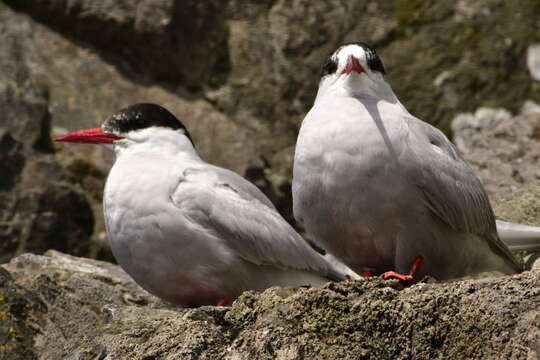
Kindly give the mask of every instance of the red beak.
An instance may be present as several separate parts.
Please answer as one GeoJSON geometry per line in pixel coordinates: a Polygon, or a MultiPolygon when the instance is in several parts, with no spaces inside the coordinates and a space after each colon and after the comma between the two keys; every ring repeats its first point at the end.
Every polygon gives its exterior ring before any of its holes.
{"type": "Polygon", "coordinates": [[[112,144],[113,142],[123,138],[114,135],[105,133],[99,128],[92,128],[94,129],[89,129],[77,131],[61,136],[56,138],[55,141],[66,142],[82,143],[103,144],[112,144]]]}
{"type": "Polygon", "coordinates": [[[349,74],[354,71],[355,71],[359,74],[360,74],[366,71],[363,68],[360,64],[357,58],[352,55],[349,55],[346,66],[342,72],[342,74],[349,74]]]}

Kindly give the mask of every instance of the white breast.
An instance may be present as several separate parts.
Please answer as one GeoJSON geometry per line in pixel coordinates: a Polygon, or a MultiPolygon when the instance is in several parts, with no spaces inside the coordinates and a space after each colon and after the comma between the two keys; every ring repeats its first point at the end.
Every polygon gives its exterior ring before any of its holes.
{"type": "Polygon", "coordinates": [[[219,279],[214,273],[224,273],[236,259],[209,233],[202,227],[186,218],[172,202],[170,197],[178,183],[178,179],[183,170],[173,162],[147,154],[139,154],[135,156],[123,156],[115,163],[108,177],[104,197],[104,208],[108,237],[114,256],[123,269],[148,291],[167,300],[179,303],[189,303],[183,299],[198,297],[220,297],[209,293],[222,291],[222,284],[212,279],[219,279]]]}
{"type": "Polygon", "coordinates": [[[298,140],[295,157],[293,185],[293,195],[295,216],[303,222],[308,232],[320,246],[346,260],[352,253],[356,257],[355,262],[388,262],[391,258],[377,259],[377,253],[392,256],[395,237],[384,235],[395,230],[398,224],[389,223],[388,219],[396,219],[393,214],[398,212],[401,197],[406,191],[405,184],[400,177],[397,162],[401,149],[389,149],[385,137],[392,140],[404,134],[403,124],[394,124],[381,129],[371,113],[357,99],[347,98],[337,102],[319,103],[310,111],[303,123],[298,140]],[[343,110],[336,114],[331,110],[339,105],[343,110]],[[366,257],[365,261],[361,260],[362,255],[366,257]],[[377,234],[379,238],[374,238],[373,234],[377,234]]]}

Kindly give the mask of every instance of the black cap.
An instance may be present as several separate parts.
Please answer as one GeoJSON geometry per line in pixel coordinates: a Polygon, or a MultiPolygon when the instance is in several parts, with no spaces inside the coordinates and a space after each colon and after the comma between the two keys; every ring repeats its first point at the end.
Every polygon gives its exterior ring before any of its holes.
{"type": "Polygon", "coordinates": [[[103,124],[102,129],[104,132],[116,134],[124,134],[131,131],[154,127],[163,127],[175,130],[179,129],[183,130],[192,143],[192,139],[188,131],[182,122],[166,109],[158,105],[150,103],[138,103],[127,107],[110,116],[103,124]]]}

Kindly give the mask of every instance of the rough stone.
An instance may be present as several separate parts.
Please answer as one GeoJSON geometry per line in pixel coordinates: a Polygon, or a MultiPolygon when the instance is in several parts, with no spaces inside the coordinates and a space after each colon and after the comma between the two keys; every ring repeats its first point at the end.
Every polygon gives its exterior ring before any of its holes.
{"type": "Polygon", "coordinates": [[[31,81],[28,68],[20,64],[21,45],[5,29],[6,23],[0,21],[0,174],[0,262],[6,261],[14,255],[29,251],[40,252],[53,248],[81,255],[88,254],[88,237],[92,233],[93,215],[84,194],[78,185],[67,181],[67,172],[55,161],[49,134],[51,117],[48,108],[48,98],[46,89],[31,81]]]}
{"type": "MultiPolygon", "coordinates": [[[[419,359],[449,358],[456,359],[534,359],[540,352],[540,272],[531,271],[510,277],[437,283],[427,280],[403,290],[397,283],[373,279],[328,284],[323,288],[272,288],[262,293],[246,292],[228,308],[207,306],[196,309],[174,308],[149,295],[136,285],[115,265],[93,260],[78,258],[56,252],[50,252],[43,256],[26,254],[12,260],[0,274],[1,304],[23,304],[18,307],[9,307],[5,317],[0,319],[0,339],[18,347],[16,351],[25,351],[26,358],[49,359],[53,358],[106,359],[134,358],[139,359],[298,359],[302,358],[419,359]]],[[[8,353],[0,346],[0,357],[12,359],[13,352],[8,353]]]]}
{"type": "Polygon", "coordinates": [[[528,185],[513,193],[503,195],[496,200],[494,206],[494,210],[498,217],[504,220],[512,222],[517,222],[536,226],[540,226],[540,183],[536,182],[528,185]]]}
{"type": "Polygon", "coordinates": [[[223,6],[227,3],[222,0],[215,0],[202,2],[165,0],[122,1],[110,0],[97,2],[89,0],[18,1],[4,0],[7,4],[19,11],[25,11],[38,21],[46,23],[75,41],[88,43],[103,52],[106,57],[121,57],[122,61],[115,61],[126,74],[132,74],[135,81],[145,82],[152,78],[167,82],[181,82],[198,87],[207,82],[217,61],[221,56],[226,43],[223,6]]]}
{"type": "Polygon", "coordinates": [[[37,297],[14,282],[10,274],[4,269],[0,267],[0,358],[18,360],[37,359],[34,347],[34,337],[38,334],[38,329],[33,324],[36,320],[36,316],[42,315],[45,309],[45,305],[37,297]]]}
{"type": "Polygon", "coordinates": [[[540,154],[540,108],[533,102],[529,101],[524,104],[520,114],[513,116],[506,110],[502,109],[480,108],[473,113],[461,114],[454,119],[452,126],[454,141],[460,152],[465,159],[473,168],[494,200],[510,196],[528,185],[537,184],[540,177],[540,170],[537,165],[540,154]]]}

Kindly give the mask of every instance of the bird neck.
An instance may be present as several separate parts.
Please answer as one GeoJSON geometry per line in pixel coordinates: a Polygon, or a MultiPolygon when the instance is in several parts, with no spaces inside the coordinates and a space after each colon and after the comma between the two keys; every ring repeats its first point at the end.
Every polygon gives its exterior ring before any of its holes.
{"type": "Polygon", "coordinates": [[[156,154],[160,156],[167,157],[174,156],[194,160],[201,160],[194,147],[191,141],[182,131],[157,128],[147,130],[142,130],[130,135],[124,139],[116,142],[114,148],[117,158],[127,154],[139,153],[156,154]]]}
{"type": "Polygon", "coordinates": [[[333,81],[321,81],[315,102],[319,99],[326,96],[349,97],[353,97],[362,100],[372,100],[378,102],[383,101],[403,107],[387,81],[385,80],[383,75],[377,74],[363,74],[360,76],[355,75],[347,76],[341,76],[333,81]]]}

